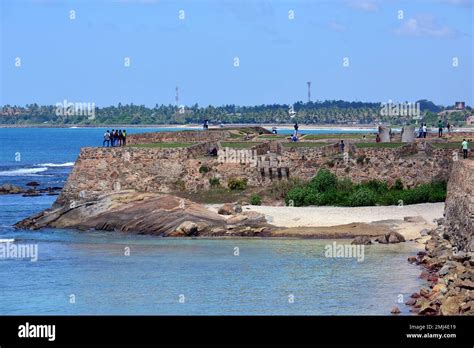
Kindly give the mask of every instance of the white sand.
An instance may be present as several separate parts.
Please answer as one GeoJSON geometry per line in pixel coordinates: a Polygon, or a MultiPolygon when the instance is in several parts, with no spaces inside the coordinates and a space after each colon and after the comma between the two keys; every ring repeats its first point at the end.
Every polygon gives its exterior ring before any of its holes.
{"type": "Polygon", "coordinates": [[[433,219],[443,218],[444,203],[426,203],[413,205],[399,206],[348,207],[297,207],[275,206],[243,206],[244,211],[251,210],[265,214],[269,223],[281,227],[305,227],[334,226],[357,222],[366,223],[387,220],[402,220],[408,216],[420,216],[430,225],[435,226],[433,219]]]}

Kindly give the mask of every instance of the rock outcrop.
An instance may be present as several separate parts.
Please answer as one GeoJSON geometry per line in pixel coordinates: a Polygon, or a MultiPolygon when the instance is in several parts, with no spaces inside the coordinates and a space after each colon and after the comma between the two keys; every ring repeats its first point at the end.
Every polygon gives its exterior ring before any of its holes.
{"type": "Polygon", "coordinates": [[[121,191],[120,193],[104,194],[96,199],[79,202],[72,202],[68,205],[52,208],[16,223],[17,228],[38,229],[43,227],[66,228],[72,228],[82,230],[90,229],[112,231],[117,231],[164,236],[229,236],[238,235],[253,236],[269,234],[271,230],[263,215],[255,216],[246,213],[232,217],[240,219],[229,222],[223,217],[194,202],[171,195],[146,193],[139,193],[132,191],[121,191]]]}

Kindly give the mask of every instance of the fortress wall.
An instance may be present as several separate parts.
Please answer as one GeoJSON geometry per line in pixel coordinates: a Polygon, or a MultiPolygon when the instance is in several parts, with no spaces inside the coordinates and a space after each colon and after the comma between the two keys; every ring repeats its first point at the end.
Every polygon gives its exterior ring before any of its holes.
{"type": "MultiPolygon", "coordinates": [[[[367,181],[372,179],[387,180],[392,184],[398,177],[408,187],[437,180],[447,180],[451,168],[452,158],[450,153],[433,157],[424,154],[412,155],[405,155],[405,150],[372,148],[364,149],[354,148],[345,159],[335,144],[314,148],[280,148],[281,154],[258,154],[259,163],[220,163],[217,157],[206,156],[207,151],[218,143],[210,142],[197,144],[187,148],[145,148],[129,147],[107,148],[83,148],[63,190],[57,201],[61,205],[71,201],[79,201],[92,199],[97,195],[118,190],[135,190],[143,192],[170,192],[184,190],[201,190],[209,188],[209,178],[218,177],[222,186],[227,186],[228,179],[232,177],[247,177],[249,186],[270,187],[274,181],[292,177],[310,180],[320,168],[327,168],[340,177],[345,177],[357,182],[367,181]],[[206,166],[209,170],[205,173],[199,173],[200,166],[206,166]]],[[[269,143],[257,147],[263,152],[269,148],[269,143]]]]}
{"type": "Polygon", "coordinates": [[[445,234],[448,236],[454,246],[461,250],[474,251],[474,172],[474,160],[459,160],[453,162],[453,169],[448,184],[447,197],[445,207],[446,230],[445,234]]]}

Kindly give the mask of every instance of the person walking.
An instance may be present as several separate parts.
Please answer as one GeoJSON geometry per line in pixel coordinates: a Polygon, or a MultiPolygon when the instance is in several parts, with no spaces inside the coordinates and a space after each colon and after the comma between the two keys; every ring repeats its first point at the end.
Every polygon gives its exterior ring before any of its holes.
{"type": "Polygon", "coordinates": [[[468,141],[465,139],[463,139],[462,146],[463,155],[463,159],[467,159],[468,155],[468,141]]]}
{"type": "Polygon", "coordinates": [[[449,122],[448,121],[447,126],[448,133],[451,133],[451,126],[449,122]]]}
{"type": "Polygon", "coordinates": [[[344,153],[345,144],[344,144],[343,140],[341,140],[339,145],[339,149],[341,153],[344,153]]]}
{"type": "Polygon", "coordinates": [[[438,137],[442,137],[443,134],[443,130],[444,126],[442,121],[441,118],[438,122],[438,137]]]}
{"type": "Polygon", "coordinates": [[[294,126],[295,134],[296,138],[298,135],[298,131],[299,127],[297,122],[295,122],[294,126]]]}
{"type": "Polygon", "coordinates": [[[104,138],[103,143],[103,145],[104,147],[106,143],[108,148],[110,145],[110,134],[108,129],[104,134],[103,136],[104,138]]]}
{"type": "Polygon", "coordinates": [[[126,146],[126,138],[127,136],[125,128],[122,132],[123,138],[123,146],[126,146]]]}
{"type": "Polygon", "coordinates": [[[425,122],[422,127],[423,138],[426,138],[427,136],[427,126],[425,122]]]}

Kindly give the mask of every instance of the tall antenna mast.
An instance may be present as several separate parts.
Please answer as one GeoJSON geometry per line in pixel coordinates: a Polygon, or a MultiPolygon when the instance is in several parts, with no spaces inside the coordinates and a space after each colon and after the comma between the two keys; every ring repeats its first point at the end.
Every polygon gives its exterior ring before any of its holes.
{"type": "Polygon", "coordinates": [[[179,93],[178,86],[176,86],[176,91],[175,89],[176,93],[175,98],[176,105],[178,108],[179,104],[179,93]]]}
{"type": "Polygon", "coordinates": [[[309,81],[307,82],[308,90],[308,104],[311,100],[311,81],[309,81]]]}

